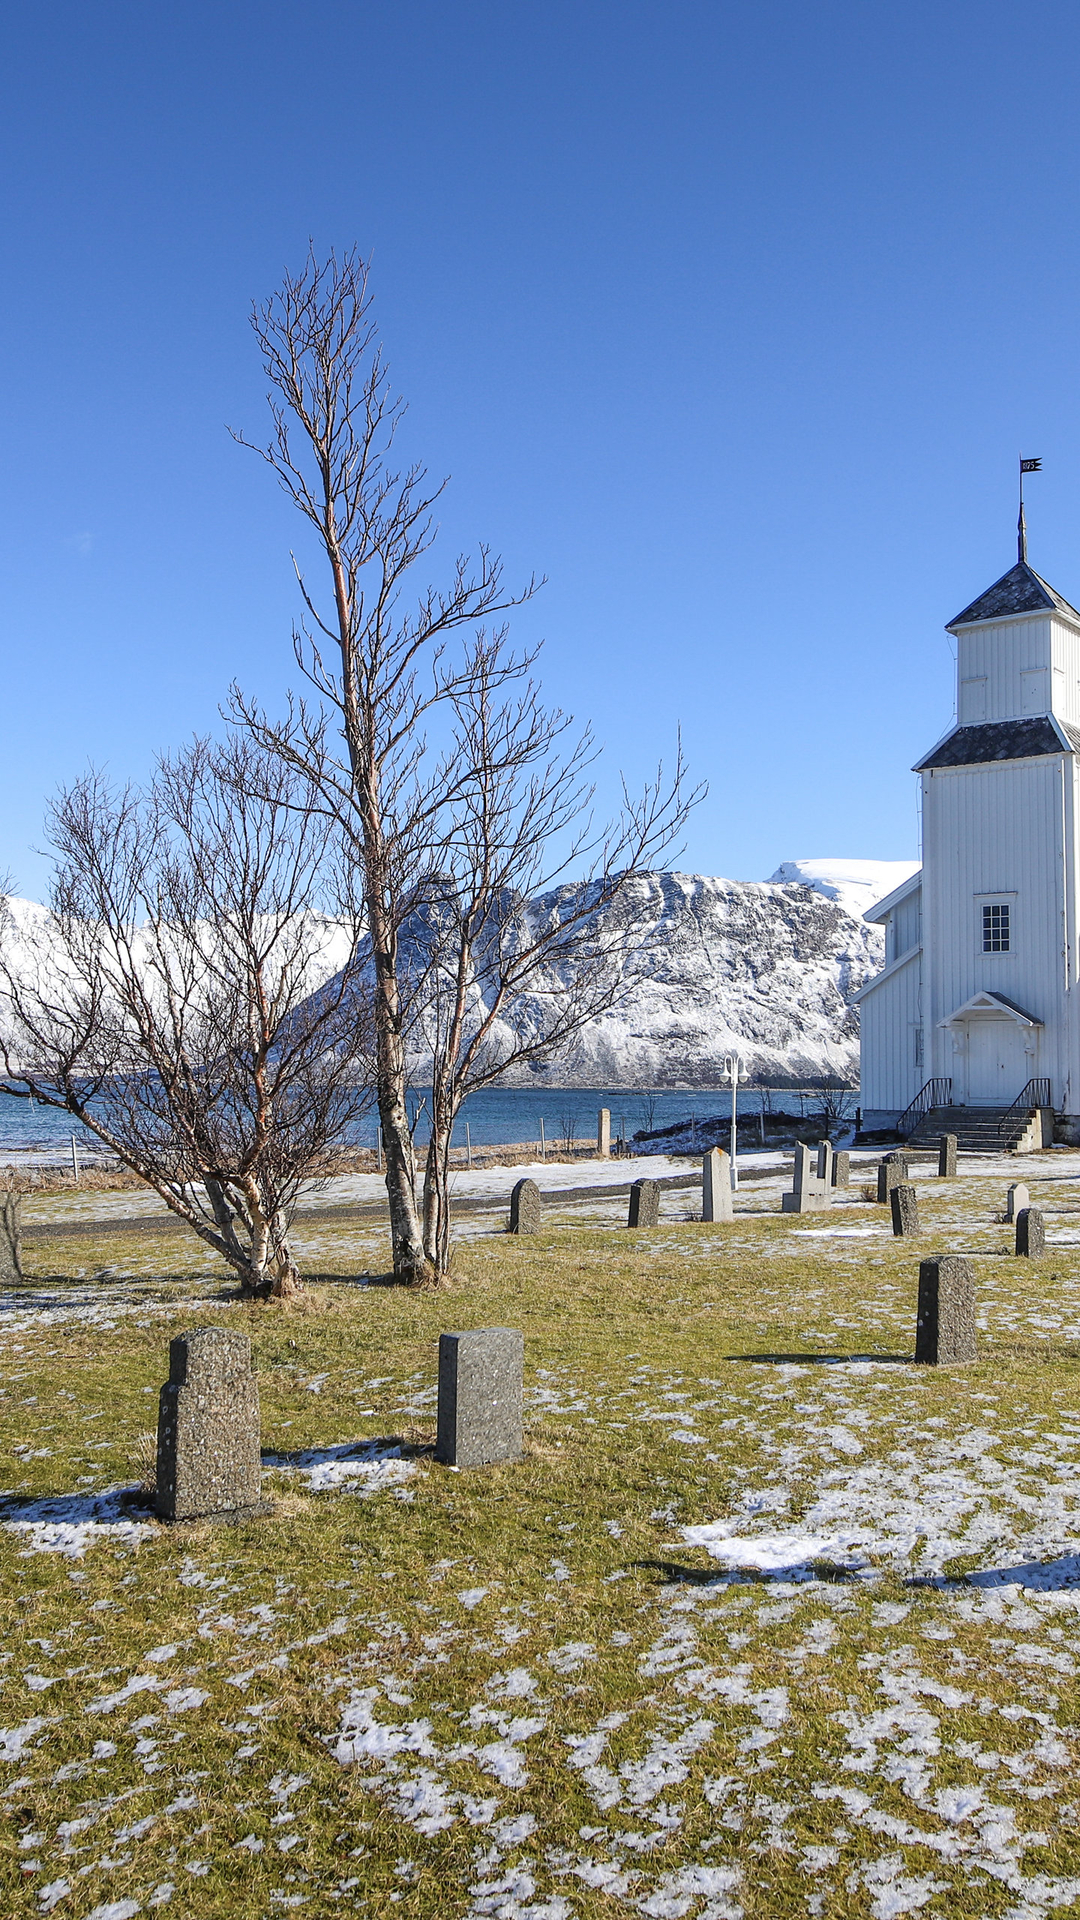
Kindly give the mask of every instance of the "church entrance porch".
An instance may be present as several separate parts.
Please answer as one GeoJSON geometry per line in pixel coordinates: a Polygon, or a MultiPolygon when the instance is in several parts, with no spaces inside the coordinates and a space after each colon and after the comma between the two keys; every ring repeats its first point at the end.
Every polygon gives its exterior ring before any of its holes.
{"type": "Polygon", "coordinates": [[[1039,1038],[1042,1022],[1002,996],[982,991],[939,1024],[952,1037],[952,1075],[955,1095],[965,1107],[1008,1108],[1019,1096],[1031,1078],[1038,1073],[1039,1038]]]}

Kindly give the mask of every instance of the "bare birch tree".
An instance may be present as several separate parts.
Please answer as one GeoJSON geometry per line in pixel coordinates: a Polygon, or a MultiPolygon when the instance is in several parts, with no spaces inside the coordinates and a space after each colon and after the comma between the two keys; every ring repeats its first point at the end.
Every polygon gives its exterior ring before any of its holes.
{"type": "Polygon", "coordinates": [[[7,1090],[74,1115],[234,1269],[248,1295],[287,1294],[301,1285],[288,1234],[300,1182],[324,1171],[328,1154],[366,1105],[366,1066],[352,963],[359,931],[346,897],[335,896],[337,956],[346,962],[327,986],[325,902],[333,855],[333,833],[296,772],[243,737],[216,748],[202,741],[162,763],[148,792],[112,791],[93,773],[60,794],[51,811],[50,838],[57,858],[48,914],[36,927],[15,929],[9,910],[0,945],[0,998],[7,1002],[0,1041],[7,1090]]]}
{"type": "MultiPolygon", "coordinates": [[[[404,406],[392,393],[372,313],[364,265],[354,253],[320,264],[313,255],[252,318],[270,385],[273,437],[260,451],[314,533],[327,567],[325,600],[297,565],[306,618],[293,633],[295,657],[317,698],[296,700],[280,725],[236,688],[233,712],[264,748],[279,755],[319,789],[358,866],[366,911],[379,1116],[383,1135],[395,1274],[410,1282],[444,1271],[447,1245],[446,1170],[454,1115],[467,1088],[555,1049],[603,1004],[609,968],[588,930],[598,923],[583,905],[539,924],[522,915],[522,890],[542,871],[550,843],[569,833],[590,795],[581,778],[590,751],[587,739],[560,753],[568,719],[544,710],[528,677],[534,655],[515,653],[490,617],[531,597],[535,582],[510,595],[490,549],[456,562],[443,588],[413,582],[434,540],[433,509],[439,493],[418,465],[396,470],[391,457],[404,406]],[[431,1045],[434,1113],[421,1210],[405,1099],[410,1044],[422,1019],[431,1045]],[[530,1041],[507,1045],[507,1008],[548,969],[551,1017],[530,1041]],[[402,927],[426,919],[431,941],[418,964],[401,954],[402,927]]],[[[681,765],[666,786],[661,778],[609,833],[578,833],[573,848],[593,851],[593,889],[611,901],[631,874],[670,845],[686,812],[681,765]]]]}

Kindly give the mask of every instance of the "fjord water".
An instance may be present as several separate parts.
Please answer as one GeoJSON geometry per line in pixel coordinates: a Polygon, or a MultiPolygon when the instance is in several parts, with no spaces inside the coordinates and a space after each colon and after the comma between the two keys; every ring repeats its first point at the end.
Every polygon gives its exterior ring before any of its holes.
{"type": "MultiPolygon", "coordinates": [[[[465,1148],[467,1122],[474,1147],[539,1142],[542,1130],[549,1147],[560,1147],[568,1137],[582,1145],[596,1138],[597,1111],[602,1107],[610,1109],[612,1141],[681,1124],[689,1126],[730,1115],[730,1088],[657,1091],[545,1087],[541,1088],[485,1088],[467,1096],[455,1128],[454,1146],[465,1148]]],[[[73,1133],[83,1153],[99,1151],[98,1143],[68,1114],[0,1091],[0,1154],[21,1153],[51,1161],[68,1154],[73,1133]]],[[[812,1102],[812,1096],[788,1088],[771,1090],[770,1109],[799,1113],[812,1102]]],[[[428,1138],[426,1095],[423,1088],[410,1097],[410,1112],[419,1112],[415,1138],[421,1145],[428,1138]]],[[[377,1125],[374,1111],[353,1129],[348,1144],[374,1147],[377,1125]]],[[[740,1089],[739,1115],[748,1116],[760,1112],[762,1096],[758,1089],[740,1089]]]]}

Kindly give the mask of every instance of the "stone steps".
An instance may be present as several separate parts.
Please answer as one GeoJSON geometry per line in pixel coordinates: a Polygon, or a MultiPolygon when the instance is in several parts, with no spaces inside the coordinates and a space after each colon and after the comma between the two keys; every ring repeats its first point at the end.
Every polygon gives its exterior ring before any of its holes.
{"type": "Polygon", "coordinates": [[[944,1107],[932,1109],[924,1116],[904,1143],[907,1148],[935,1149],[942,1134],[955,1134],[959,1151],[978,1154],[999,1154],[1013,1150],[1037,1117],[1037,1109],[1014,1111],[1007,1108],[977,1108],[944,1107]],[[1010,1117],[1003,1128],[1006,1114],[1010,1117]]]}

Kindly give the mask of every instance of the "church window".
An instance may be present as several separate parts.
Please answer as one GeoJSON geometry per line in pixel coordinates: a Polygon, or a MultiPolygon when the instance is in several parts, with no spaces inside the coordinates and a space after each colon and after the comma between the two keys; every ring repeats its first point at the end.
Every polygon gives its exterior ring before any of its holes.
{"type": "Polygon", "coordinates": [[[1011,918],[1009,902],[995,903],[982,904],[982,948],[984,953],[1005,952],[1010,951],[1011,918]]]}

